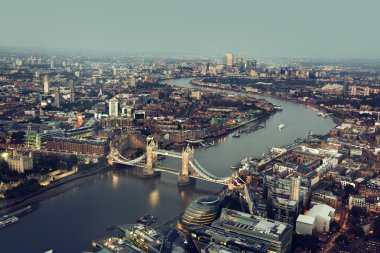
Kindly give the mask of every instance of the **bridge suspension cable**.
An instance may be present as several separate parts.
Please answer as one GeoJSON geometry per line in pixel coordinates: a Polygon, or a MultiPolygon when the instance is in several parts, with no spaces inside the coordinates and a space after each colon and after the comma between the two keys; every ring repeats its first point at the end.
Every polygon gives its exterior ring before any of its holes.
{"type": "Polygon", "coordinates": [[[205,169],[194,159],[192,163],[192,161],[189,161],[190,164],[193,169],[202,177],[207,180],[217,183],[227,184],[231,179],[231,177],[219,177],[212,174],[205,169]]]}
{"type": "Polygon", "coordinates": [[[144,160],[146,157],[146,153],[132,160],[128,159],[120,154],[117,150],[115,153],[115,155],[113,154],[111,155],[114,160],[118,163],[120,163],[128,165],[143,166],[143,164],[140,164],[142,160],[144,160]]]}

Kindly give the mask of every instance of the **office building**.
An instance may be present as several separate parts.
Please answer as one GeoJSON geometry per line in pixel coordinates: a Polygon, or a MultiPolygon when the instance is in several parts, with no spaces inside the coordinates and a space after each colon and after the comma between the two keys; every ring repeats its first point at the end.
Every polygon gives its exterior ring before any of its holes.
{"type": "Polygon", "coordinates": [[[60,107],[60,92],[59,87],[57,87],[55,88],[54,99],[54,106],[58,108],[60,107]]]}
{"type": "Polygon", "coordinates": [[[118,117],[118,104],[119,104],[117,99],[115,98],[113,98],[109,100],[109,116],[112,117],[118,117]]]}
{"type": "Polygon", "coordinates": [[[136,87],[136,78],[135,77],[131,77],[129,80],[129,86],[134,87],[136,87]]]}
{"type": "Polygon", "coordinates": [[[246,63],[246,69],[249,70],[247,71],[256,70],[257,66],[257,61],[255,60],[247,60],[246,63]]]}
{"type": "Polygon", "coordinates": [[[299,177],[294,177],[290,179],[291,183],[291,187],[290,200],[295,201],[298,203],[299,202],[300,194],[300,187],[301,181],[299,177]]]}
{"type": "Polygon", "coordinates": [[[28,130],[24,136],[24,144],[23,144],[26,148],[40,150],[41,148],[41,138],[40,134],[35,131],[32,131],[30,127],[28,127],[28,130]]]}
{"type": "Polygon", "coordinates": [[[306,215],[299,215],[297,219],[296,232],[300,234],[307,234],[311,235],[313,231],[321,233],[328,233],[330,229],[330,224],[334,219],[335,209],[327,205],[323,204],[321,205],[317,205],[313,206],[313,208],[309,210],[306,215]]]}
{"type": "MultiPolygon", "coordinates": [[[[291,251],[292,237],[293,232],[292,230],[292,226],[278,221],[257,216],[224,208],[223,209],[219,219],[213,222],[211,226],[212,228],[216,228],[238,236],[244,242],[245,239],[251,240],[258,243],[267,243],[270,251],[282,253],[289,252],[291,251]]],[[[225,241],[230,236],[225,235],[225,241]]],[[[246,248],[253,243],[247,243],[246,248]]]]}
{"type": "Polygon", "coordinates": [[[233,55],[232,53],[228,53],[226,56],[226,63],[227,67],[232,67],[233,65],[233,55]]]}
{"type": "Polygon", "coordinates": [[[301,194],[301,183],[299,177],[292,177],[288,179],[277,178],[270,176],[266,176],[265,181],[265,187],[264,192],[266,192],[268,201],[267,203],[268,207],[268,217],[279,221],[286,222],[294,226],[299,212],[300,202],[301,197],[303,203],[306,198],[304,195],[309,193],[302,192],[302,197],[301,194]]]}
{"type": "Polygon", "coordinates": [[[356,87],[355,85],[351,87],[351,94],[352,96],[356,96],[357,92],[357,85],[356,87]]]}
{"type": "Polygon", "coordinates": [[[364,94],[362,95],[366,96],[369,96],[370,94],[370,88],[369,87],[365,87],[364,90],[364,94]]]}
{"type": "Polygon", "coordinates": [[[212,195],[210,196],[202,197],[195,200],[188,206],[180,220],[180,223],[183,227],[188,228],[193,226],[210,225],[216,218],[219,211],[220,199],[216,196],[212,195]]]}
{"type": "Polygon", "coordinates": [[[70,92],[70,103],[74,103],[75,101],[75,86],[73,80],[69,80],[68,83],[69,88],[70,92]]]}
{"type": "Polygon", "coordinates": [[[44,92],[45,94],[49,93],[49,79],[47,75],[46,76],[45,74],[43,83],[44,85],[44,92]]]}

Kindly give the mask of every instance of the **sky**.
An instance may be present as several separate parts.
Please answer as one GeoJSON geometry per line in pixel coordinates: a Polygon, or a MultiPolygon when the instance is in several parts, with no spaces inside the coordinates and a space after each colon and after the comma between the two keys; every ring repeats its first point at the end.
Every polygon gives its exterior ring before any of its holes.
{"type": "Polygon", "coordinates": [[[90,50],[111,52],[181,55],[223,55],[230,52],[247,56],[273,57],[338,58],[380,58],[380,0],[314,0],[186,0],[21,0],[0,0],[0,47],[17,47],[47,49],[63,49],[90,50]]]}

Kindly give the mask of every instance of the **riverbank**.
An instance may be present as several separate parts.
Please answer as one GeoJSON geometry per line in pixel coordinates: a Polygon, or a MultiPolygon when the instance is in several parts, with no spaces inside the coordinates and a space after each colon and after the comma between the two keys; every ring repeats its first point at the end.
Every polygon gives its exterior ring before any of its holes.
{"type": "Polygon", "coordinates": [[[15,211],[27,205],[31,205],[35,203],[71,189],[74,187],[91,179],[102,172],[108,171],[112,166],[107,166],[105,167],[89,171],[80,175],[75,175],[75,177],[69,178],[66,180],[61,180],[41,189],[41,190],[17,200],[15,202],[8,205],[4,206],[0,209],[0,216],[2,216],[15,211]]]}
{"type": "Polygon", "coordinates": [[[207,83],[193,81],[193,78],[190,82],[190,84],[199,87],[224,91],[230,91],[240,93],[246,93],[250,95],[259,95],[271,97],[284,100],[286,101],[293,102],[299,104],[313,106],[319,110],[325,113],[329,113],[329,115],[333,120],[335,124],[339,124],[342,123],[342,119],[335,115],[335,114],[327,112],[324,108],[321,107],[316,104],[313,104],[290,98],[276,95],[271,93],[258,93],[246,91],[240,89],[228,88],[217,87],[211,84],[207,83]]]}

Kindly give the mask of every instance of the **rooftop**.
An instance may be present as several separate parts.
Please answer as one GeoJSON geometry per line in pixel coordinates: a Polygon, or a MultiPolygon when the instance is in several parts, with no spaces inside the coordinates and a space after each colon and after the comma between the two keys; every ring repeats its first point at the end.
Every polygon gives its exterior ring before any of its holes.
{"type": "Polygon", "coordinates": [[[256,235],[257,236],[268,237],[274,239],[281,239],[287,232],[291,230],[291,226],[285,223],[245,213],[223,208],[220,218],[211,225],[214,227],[219,227],[224,229],[228,227],[231,230],[237,230],[241,233],[250,236],[256,235]]]}

